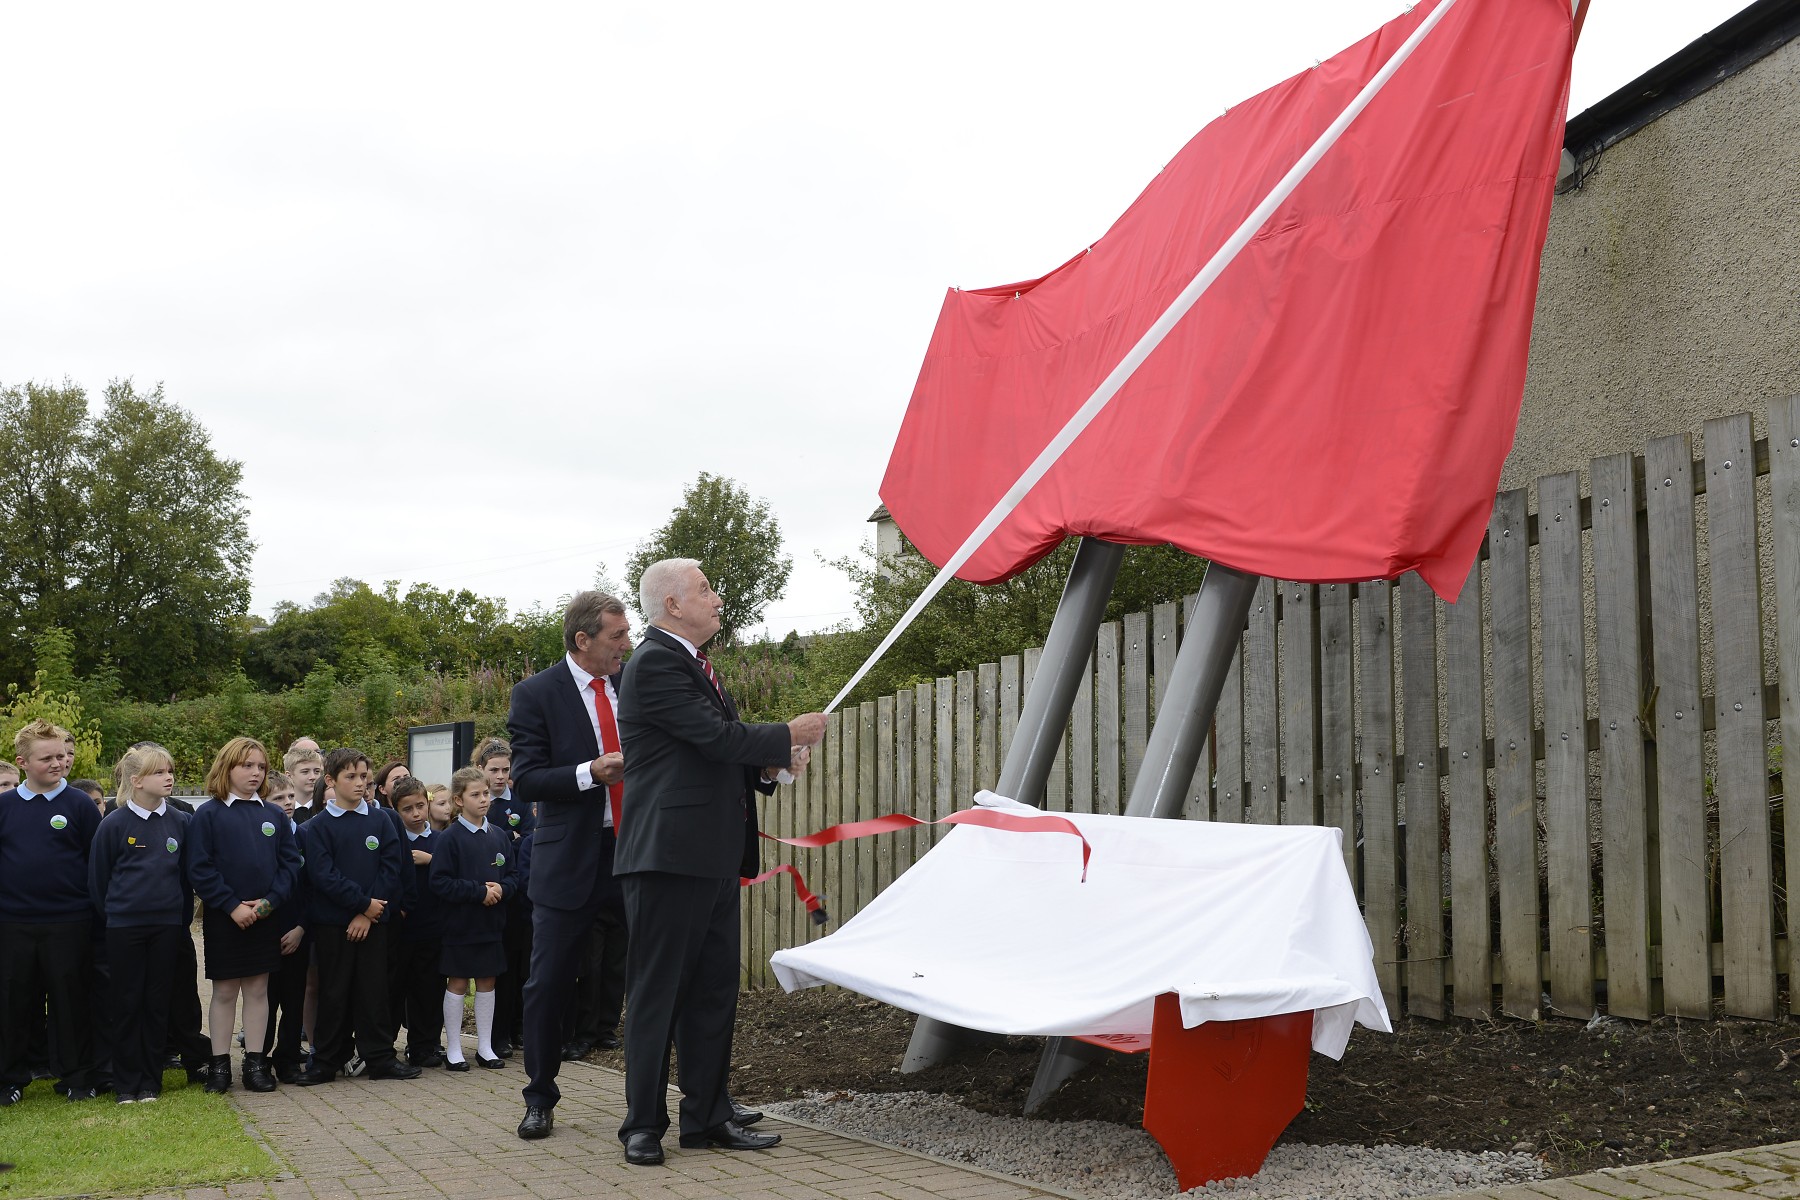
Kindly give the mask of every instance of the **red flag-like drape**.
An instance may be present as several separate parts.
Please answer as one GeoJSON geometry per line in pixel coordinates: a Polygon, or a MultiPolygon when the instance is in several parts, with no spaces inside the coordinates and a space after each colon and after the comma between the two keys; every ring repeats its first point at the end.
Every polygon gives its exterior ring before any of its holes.
{"type": "MultiPolygon", "coordinates": [[[[1573,35],[1569,0],[1458,0],[1364,112],[1053,469],[958,574],[982,584],[1016,575],[1070,534],[1175,546],[1251,573],[1318,582],[1390,577],[1416,569],[1440,595],[1455,599],[1478,549],[1520,405],[1538,270],[1561,149],[1573,35]]],[[[880,495],[906,536],[930,559],[943,563],[1146,329],[1432,9],[1425,3],[1328,61],[1240,105],[1201,131],[1092,248],[1037,281],[947,295],[883,483],[880,495]]]]}

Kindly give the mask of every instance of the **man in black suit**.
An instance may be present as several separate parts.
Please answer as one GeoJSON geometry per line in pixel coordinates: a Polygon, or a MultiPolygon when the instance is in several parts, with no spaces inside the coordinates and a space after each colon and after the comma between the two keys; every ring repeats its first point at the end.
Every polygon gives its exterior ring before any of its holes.
{"type": "Polygon", "coordinates": [[[521,803],[536,805],[537,819],[528,894],[533,906],[531,970],[524,992],[526,1113],[517,1130],[521,1139],[545,1138],[552,1130],[564,1026],[583,949],[603,905],[620,903],[613,873],[616,814],[623,797],[623,760],[617,739],[618,675],[629,644],[629,620],[620,600],[597,591],[585,591],[571,599],[564,613],[565,659],[518,683],[512,690],[508,722],[511,735],[513,790],[521,803]]]}
{"type": "Polygon", "coordinates": [[[681,1146],[759,1149],[775,1145],[780,1135],[757,1135],[735,1122],[727,1084],[739,975],[739,877],[757,873],[758,851],[755,792],[772,793],[779,770],[804,765],[806,749],[822,738],[826,719],[814,712],[781,724],[743,723],[701,648],[719,629],[720,599],[694,559],[669,559],[650,565],[640,579],[640,609],[652,624],[622,675],[620,729],[626,761],[630,763],[631,799],[615,858],[630,930],[625,1038],[627,1114],[620,1131],[628,1162],[647,1166],[664,1161],[660,1141],[669,1124],[666,1096],[671,1041],[679,1062],[681,1146]]]}

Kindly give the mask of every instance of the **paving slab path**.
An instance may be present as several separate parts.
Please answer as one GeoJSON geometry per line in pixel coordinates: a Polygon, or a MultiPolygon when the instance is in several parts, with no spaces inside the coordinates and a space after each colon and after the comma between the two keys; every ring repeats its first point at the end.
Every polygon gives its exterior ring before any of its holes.
{"type": "Polygon", "coordinates": [[[1538,1181],[1494,1190],[1457,1193],[1454,1200],[1706,1200],[1732,1200],[1800,1198],[1800,1141],[1646,1165],[1612,1168],[1590,1174],[1538,1181]]]}
{"type": "Polygon", "coordinates": [[[524,1074],[516,1055],[503,1070],[454,1073],[430,1069],[411,1082],[345,1079],[313,1088],[285,1086],[270,1094],[252,1094],[235,1087],[230,1095],[284,1170],[279,1178],[159,1194],[165,1200],[405,1200],[621,1196],[634,1200],[1032,1200],[1060,1195],[1019,1180],[769,1118],[756,1128],[782,1134],[783,1143],[767,1151],[682,1150],[672,1132],[665,1140],[666,1166],[628,1167],[616,1134],[624,1112],[623,1076],[609,1068],[583,1063],[565,1064],[559,1077],[563,1092],[551,1138],[527,1143],[516,1138],[524,1074]]]}

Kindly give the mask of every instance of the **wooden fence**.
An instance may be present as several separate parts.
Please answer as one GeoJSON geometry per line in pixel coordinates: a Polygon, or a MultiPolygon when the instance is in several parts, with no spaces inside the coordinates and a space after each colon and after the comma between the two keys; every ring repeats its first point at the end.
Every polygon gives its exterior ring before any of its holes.
{"type": "MultiPolygon", "coordinates": [[[[1750,413],[1707,421],[1700,459],[1686,434],[1591,462],[1585,493],[1577,472],[1538,479],[1534,512],[1525,488],[1498,495],[1483,553],[1457,604],[1443,605],[1411,574],[1397,583],[1314,585],[1262,581],[1188,798],[1189,819],[1330,824],[1343,828],[1346,863],[1361,899],[1389,1009],[1425,1017],[1609,1013],[1622,1017],[1737,1015],[1776,1019],[1793,923],[1785,879],[1800,872],[1800,815],[1780,804],[1780,750],[1800,737],[1800,396],[1770,405],[1767,438],[1754,440],[1750,413]]],[[[995,782],[1040,652],[1033,649],[833,714],[828,737],[800,782],[763,804],[765,830],[785,836],[894,811],[941,818],[995,782]]],[[[1048,810],[1121,812],[1178,644],[1183,606],[1168,603],[1102,626],[1044,797],[1048,810]]],[[[777,847],[825,897],[834,924],[816,929],[781,882],[745,892],[745,983],[771,985],[768,955],[846,921],[942,835],[924,828],[808,851],[777,847]]]]}

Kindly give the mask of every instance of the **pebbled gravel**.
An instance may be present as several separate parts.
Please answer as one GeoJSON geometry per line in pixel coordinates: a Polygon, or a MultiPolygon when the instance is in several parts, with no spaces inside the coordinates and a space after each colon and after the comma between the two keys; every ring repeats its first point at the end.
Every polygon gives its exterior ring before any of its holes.
{"type": "MultiPolygon", "coordinates": [[[[965,1109],[949,1098],[929,1093],[864,1094],[835,1092],[761,1106],[772,1114],[1029,1180],[1060,1191],[1110,1200],[1152,1200],[1179,1195],[1174,1174],[1155,1141],[1144,1130],[1096,1121],[1050,1122],[984,1114],[965,1109]]],[[[1322,1200],[1326,1198],[1389,1200],[1491,1188],[1542,1178],[1547,1172],[1537,1159],[1525,1153],[1471,1153],[1411,1147],[1278,1145],[1255,1177],[1219,1181],[1187,1193],[1191,1197],[1229,1195],[1236,1200],[1322,1200]]]]}

